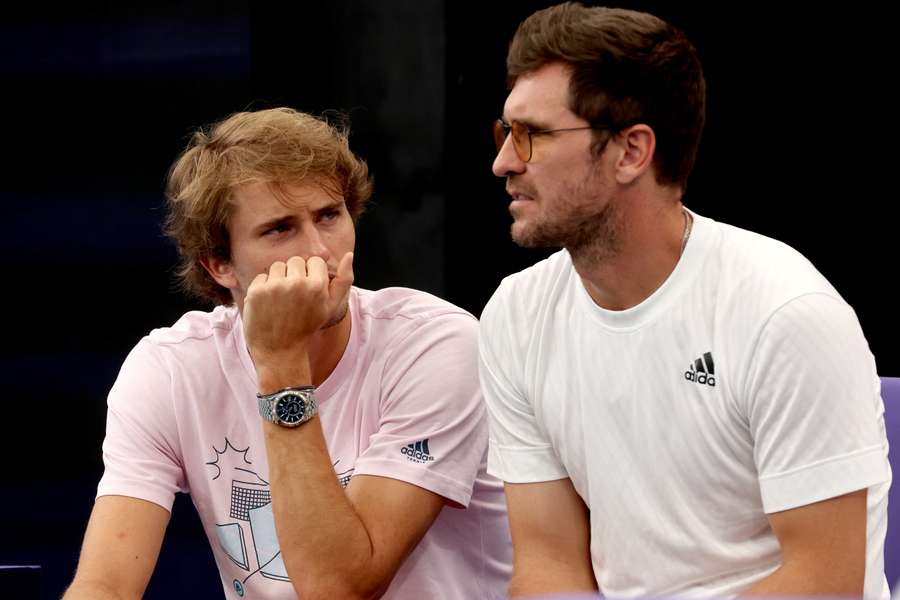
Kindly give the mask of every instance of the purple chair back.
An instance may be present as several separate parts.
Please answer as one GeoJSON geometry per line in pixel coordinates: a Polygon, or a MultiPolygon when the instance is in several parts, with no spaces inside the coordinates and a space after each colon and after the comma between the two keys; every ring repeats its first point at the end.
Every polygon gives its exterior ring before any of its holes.
{"type": "MultiPolygon", "coordinates": [[[[882,377],[882,394],[885,410],[884,416],[886,432],[889,444],[889,459],[894,475],[900,473],[900,378],[892,377],[882,377]]],[[[900,582],[900,492],[897,484],[893,483],[889,492],[888,507],[888,524],[885,545],[885,571],[888,583],[894,589],[900,582]]]]}

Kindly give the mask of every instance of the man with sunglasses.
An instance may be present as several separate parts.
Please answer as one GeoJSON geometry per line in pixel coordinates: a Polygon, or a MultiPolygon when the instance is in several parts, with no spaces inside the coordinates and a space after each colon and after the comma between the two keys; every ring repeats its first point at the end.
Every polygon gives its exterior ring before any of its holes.
{"type": "Polygon", "coordinates": [[[886,499],[891,479],[876,366],[854,313],[827,281],[797,252],[774,240],[702,217],[681,204],[704,122],[705,84],[696,51],[682,32],[650,14],[567,3],[536,12],[519,26],[506,57],[510,92],[495,130],[498,152],[492,171],[506,180],[513,241],[526,247],[559,247],[565,250],[503,281],[482,314],[480,372],[490,420],[489,471],[505,481],[514,548],[513,596],[598,590],[609,596],[769,594],[889,597],[883,569],[886,499]]]}

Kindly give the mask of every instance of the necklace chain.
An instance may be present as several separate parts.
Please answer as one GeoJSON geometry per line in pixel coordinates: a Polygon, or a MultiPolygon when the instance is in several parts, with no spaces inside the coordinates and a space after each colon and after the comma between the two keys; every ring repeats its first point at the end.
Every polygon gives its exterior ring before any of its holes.
{"type": "Polygon", "coordinates": [[[684,231],[683,236],[681,247],[681,253],[683,254],[685,249],[692,230],[693,218],[691,214],[687,210],[683,208],[683,213],[685,221],[684,231]]]}

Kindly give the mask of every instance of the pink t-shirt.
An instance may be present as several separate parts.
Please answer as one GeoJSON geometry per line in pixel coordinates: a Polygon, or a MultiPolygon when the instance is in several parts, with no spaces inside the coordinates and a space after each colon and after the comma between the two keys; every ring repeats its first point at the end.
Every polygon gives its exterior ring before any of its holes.
{"type": "MultiPolygon", "coordinates": [[[[503,599],[511,572],[511,549],[502,485],[485,471],[487,427],[477,376],[477,321],[467,312],[426,293],[394,287],[375,292],[353,288],[350,297],[352,329],[348,347],[334,371],[317,390],[320,417],[336,475],[345,487],[354,474],[379,475],[411,483],[441,495],[449,501],[420,543],[400,568],[384,598],[503,599]]],[[[157,329],[140,341],[127,358],[109,396],[106,438],[103,445],[105,469],[97,495],[122,495],[149,500],[171,511],[175,492],[190,492],[212,547],[227,598],[274,599],[296,598],[281,558],[271,508],[268,467],[258,406],[255,371],[245,345],[240,316],[235,307],[218,307],[211,312],[188,312],[171,328],[157,329]]]]}

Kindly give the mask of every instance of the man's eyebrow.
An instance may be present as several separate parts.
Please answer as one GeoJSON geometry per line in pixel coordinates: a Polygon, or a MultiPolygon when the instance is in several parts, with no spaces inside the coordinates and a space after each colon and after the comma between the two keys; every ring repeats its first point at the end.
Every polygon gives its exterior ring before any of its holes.
{"type": "MultiPolygon", "coordinates": [[[[532,131],[538,130],[551,129],[549,125],[545,123],[540,123],[528,118],[524,118],[520,119],[513,119],[524,126],[528,129],[532,131]]],[[[500,119],[509,126],[512,122],[504,116],[500,119]]]]}
{"type": "Polygon", "coordinates": [[[313,211],[316,215],[335,210],[339,210],[346,202],[342,199],[336,199],[318,208],[313,211]]]}
{"type": "Polygon", "coordinates": [[[528,119],[523,120],[519,121],[529,129],[533,131],[538,130],[542,130],[553,129],[550,125],[546,123],[538,122],[528,119]]]}
{"type": "Polygon", "coordinates": [[[278,225],[285,225],[292,224],[296,218],[292,215],[284,215],[286,216],[277,217],[270,219],[258,225],[254,230],[262,232],[272,228],[278,225]]]}

